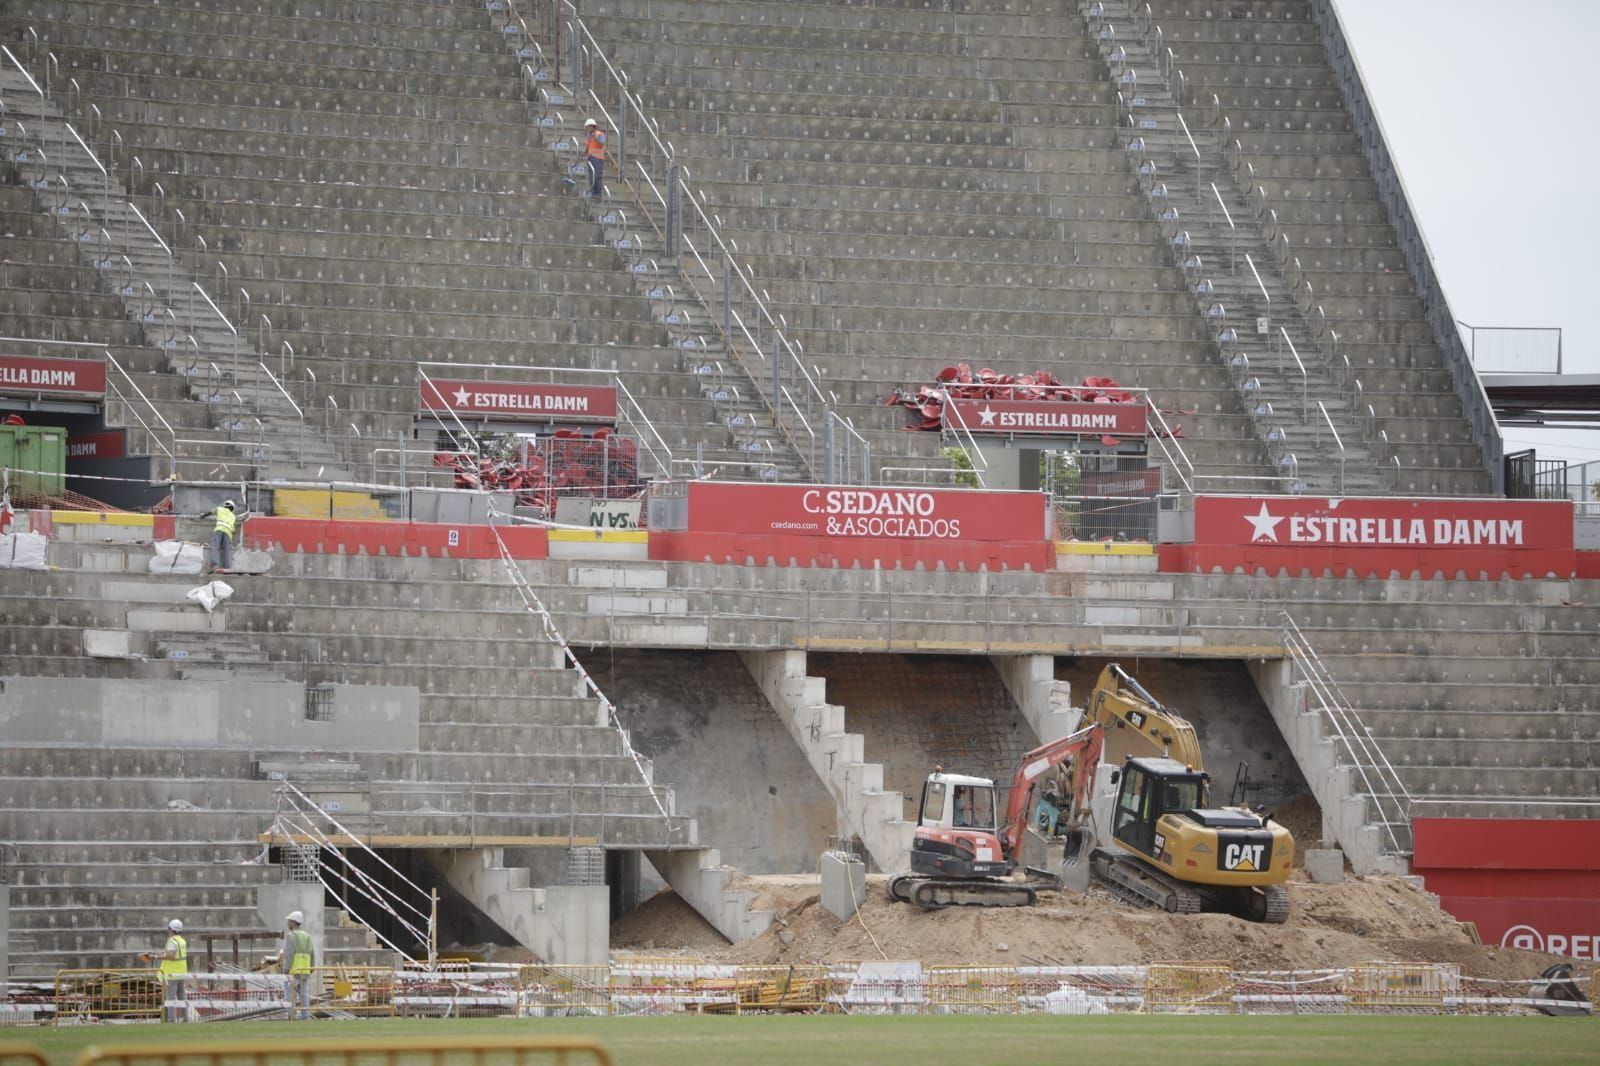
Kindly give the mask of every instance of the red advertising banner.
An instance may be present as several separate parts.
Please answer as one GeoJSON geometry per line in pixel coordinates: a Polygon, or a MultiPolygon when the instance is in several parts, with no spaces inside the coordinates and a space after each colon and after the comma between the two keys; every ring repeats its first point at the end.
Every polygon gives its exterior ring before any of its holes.
{"type": "Polygon", "coordinates": [[[90,359],[83,360],[20,356],[0,354],[0,392],[49,392],[103,396],[106,388],[106,371],[104,362],[90,359]]]}
{"type": "Polygon", "coordinates": [[[437,378],[419,383],[419,413],[452,412],[475,419],[490,417],[502,420],[520,420],[546,422],[586,421],[615,422],[617,414],[616,389],[608,386],[583,386],[497,381],[466,381],[437,378]]]}
{"type": "Polygon", "coordinates": [[[1195,545],[1241,545],[1353,549],[1475,549],[1573,551],[1574,543],[1572,502],[1481,499],[1332,498],[1196,496],[1194,541],[1195,545]]]}
{"type": "Polygon", "coordinates": [[[873,538],[914,541],[1047,541],[1049,537],[1047,497],[1038,492],[899,488],[827,485],[691,482],[688,487],[687,530],[694,533],[765,534],[841,538],[873,538]]]}
{"type": "Polygon", "coordinates": [[[973,434],[1073,436],[1081,435],[1144,436],[1147,431],[1147,408],[1142,404],[1132,404],[976,399],[951,399],[941,408],[946,427],[964,427],[973,434]]]}
{"type": "Polygon", "coordinates": [[[125,453],[125,435],[123,431],[110,431],[98,433],[68,436],[67,455],[69,459],[102,459],[123,457],[125,453]]]}
{"type": "Polygon", "coordinates": [[[1600,961],[1600,820],[1419,818],[1413,820],[1414,851],[1412,871],[1423,876],[1427,890],[1440,895],[1442,906],[1459,919],[1474,922],[1484,943],[1600,961]]]}

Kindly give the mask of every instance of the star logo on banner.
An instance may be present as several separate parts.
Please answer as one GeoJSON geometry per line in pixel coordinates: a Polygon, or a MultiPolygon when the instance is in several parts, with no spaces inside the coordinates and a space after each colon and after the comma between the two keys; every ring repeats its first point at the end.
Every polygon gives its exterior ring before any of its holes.
{"type": "Polygon", "coordinates": [[[468,406],[470,395],[468,390],[463,387],[457,390],[454,395],[454,405],[458,408],[462,408],[468,406]]]}
{"type": "Polygon", "coordinates": [[[1264,500],[1257,515],[1244,515],[1245,520],[1254,528],[1251,539],[1252,543],[1263,540],[1278,543],[1276,527],[1284,520],[1282,516],[1272,516],[1268,511],[1266,502],[1264,500]]]}
{"type": "Polygon", "coordinates": [[[995,422],[996,412],[987,404],[979,413],[981,426],[993,426],[995,422]]]}

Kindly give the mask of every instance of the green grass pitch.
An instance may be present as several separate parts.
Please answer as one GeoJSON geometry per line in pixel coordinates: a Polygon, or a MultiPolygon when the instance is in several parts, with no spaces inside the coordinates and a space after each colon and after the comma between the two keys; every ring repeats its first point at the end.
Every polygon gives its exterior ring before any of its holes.
{"type": "Polygon", "coordinates": [[[1372,1063],[1377,1064],[1600,1063],[1600,1020],[1529,1017],[1218,1017],[1134,1016],[1100,1017],[669,1016],[572,1019],[390,1020],[227,1023],[191,1026],[105,1025],[0,1031],[0,1039],[20,1039],[40,1046],[55,1066],[69,1066],[88,1045],[181,1040],[242,1040],[269,1051],[275,1038],[333,1038],[446,1039],[454,1035],[580,1035],[601,1041],[619,1066],[713,1066],[717,1064],[894,1066],[948,1063],[964,1066],[1064,1066],[1071,1063],[1248,1064],[1372,1063]]]}

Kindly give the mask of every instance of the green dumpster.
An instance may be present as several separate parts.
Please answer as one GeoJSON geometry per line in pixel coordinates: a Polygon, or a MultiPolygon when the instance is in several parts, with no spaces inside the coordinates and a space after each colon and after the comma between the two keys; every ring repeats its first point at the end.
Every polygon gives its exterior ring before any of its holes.
{"type": "Polygon", "coordinates": [[[61,495],[65,490],[65,480],[67,449],[67,431],[59,427],[0,425],[0,466],[9,470],[13,501],[61,495]]]}

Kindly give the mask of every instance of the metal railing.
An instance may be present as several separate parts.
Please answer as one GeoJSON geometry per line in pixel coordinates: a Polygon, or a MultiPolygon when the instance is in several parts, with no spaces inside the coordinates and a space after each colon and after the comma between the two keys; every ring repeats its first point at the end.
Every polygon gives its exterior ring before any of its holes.
{"type": "Polygon", "coordinates": [[[497,519],[511,517],[491,513],[490,529],[495,538],[500,558],[509,581],[523,602],[526,609],[538,619],[543,635],[559,648],[569,667],[575,671],[589,695],[600,703],[608,722],[620,738],[624,751],[633,763],[642,783],[648,790],[654,805],[664,821],[669,836],[680,834],[685,827],[673,820],[671,795],[655,785],[642,757],[633,746],[628,732],[623,726],[616,707],[605,695],[579,660],[543,602],[530,584],[504,540],[497,519]]]}
{"type": "Polygon", "coordinates": [[[1469,357],[1478,374],[1562,374],[1562,329],[1537,327],[1492,327],[1474,326],[1458,320],[1456,325],[1467,331],[1469,357]]]}
{"type": "MultiPolygon", "coordinates": [[[[1216,137],[1224,170],[1231,165],[1236,181],[1250,180],[1238,188],[1252,202],[1263,225],[1264,238],[1290,278],[1287,284],[1311,338],[1330,341],[1326,356],[1329,376],[1338,376],[1340,363],[1337,333],[1329,327],[1326,311],[1315,303],[1315,295],[1297,259],[1289,252],[1289,242],[1267,202],[1265,189],[1254,181],[1254,168],[1243,159],[1242,145],[1232,138],[1232,124],[1216,95],[1211,97],[1212,129],[1204,131],[1188,122],[1183,111],[1186,84],[1173,50],[1163,44],[1161,31],[1146,10],[1137,16],[1138,33],[1155,58],[1174,100],[1173,114],[1182,137],[1172,150],[1177,173],[1187,171],[1191,157],[1196,184],[1195,203],[1202,205],[1209,138],[1216,137]]],[[[1186,230],[1170,243],[1209,323],[1223,327],[1217,335],[1226,362],[1241,341],[1238,329],[1227,325],[1227,308],[1211,299],[1216,289],[1209,279],[1196,280],[1203,268],[1186,230]]],[[[1298,482],[1299,462],[1289,450],[1288,433],[1258,397],[1245,394],[1246,406],[1275,466],[1291,467],[1298,482]]],[[[1267,332],[1273,351],[1283,338],[1302,378],[1301,424],[1308,423],[1312,372],[1280,323],[1277,333],[1271,332],[1273,299],[1253,257],[1245,255],[1266,312],[1267,332]]],[[[1148,186],[1154,208],[1158,166],[1149,156],[1143,136],[1136,136],[1130,120],[1129,147],[1143,163],[1136,169],[1142,184],[1148,186]]],[[[1228,231],[1230,261],[1235,257],[1239,226],[1215,182],[1208,185],[1228,231]]],[[[1092,36],[1099,27],[1102,45],[1109,27],[1103,5],[1095,4],[1086,12],[1092,36]]],[[[1375,425],[1362,428],[1360,395],[1351,402],[1360,437],[1380,443],[1375,425]]],[[[1343,357],[1346,388],[1358,388],[1347,357],[1343,357]]],[[[1160,219],[1176,218],[1175,208],[1158,209],[1160,219]]],[[[1246,375],[1235,375],[1236,387],[1251,379],[1246,375]]],[[[1106,58],[1114,75],[1117,59],[1106,58]]],[[[1166,202],[1166,186],[1160,185],[1162,203],[1166,202]]],[[[1387,453],[1397,466],[1399,456],[1387,453]]]]}
{"type": "Polygon", "coordinates": [[[1394,826],[1409,824],[1413,800],[1403,781],[1289,612],[1281,611],[1283,642],[1291,667],[1303,682],[1310,697],[1310,709],[1320,710],[1347,759],[1360,778],[1364,794],[1371,798],[1392,853],[1403,854],[1409,851],[1394,831],[1394,826]]]}
{"type": "MultiPolygon", "coordinates": [[[[426,945],[429,965],[437,960],[437,901],[435,895],[415,884],[290,781],[285,780],[274,790],[279,802],[269,835],[280,844],[315,844],[322,859],[314,866],[317,878],[327,890],[341,897],[353,893],[385,913],[418,944],[426,945]],[[369,861],[388,873],[385,878],[371,876],[345,854],[346,848],[355,848],[369,861]],[[322,830],[323,823],[333,828],[334,837],[322,830]]],[[[393,943],[376,928],[368,926],[373,935],[398,955],[409,957],[411,953],[393,943]]]]}

